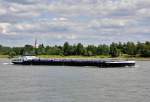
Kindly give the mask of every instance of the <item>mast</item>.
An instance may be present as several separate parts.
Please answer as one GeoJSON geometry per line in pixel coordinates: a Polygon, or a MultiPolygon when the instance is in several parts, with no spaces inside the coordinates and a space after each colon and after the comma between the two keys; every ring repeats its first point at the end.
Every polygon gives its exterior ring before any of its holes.
{"type": "Polygon", "coordinates": [[[34,48],[37,48],[37,37],[35,40],[34,48]]]}
{"type": "Polygon", "coordinates": [[[35,56],[36,55],[38,55],[37,50],[38,46],[37,45],[37,38],[35,38],[34,49],[35,56]]]}

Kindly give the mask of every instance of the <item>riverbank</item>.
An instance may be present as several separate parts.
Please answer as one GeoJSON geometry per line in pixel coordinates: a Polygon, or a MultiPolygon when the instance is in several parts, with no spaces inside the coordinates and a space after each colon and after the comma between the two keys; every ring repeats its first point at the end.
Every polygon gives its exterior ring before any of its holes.
{"type": "MultiPolygon", "coordinates": [[[[61,59],[102,59],[106,60],[104,59],[108,60],[106,59],[119,60],[128,60],[143,61],[150,61],[150,57],[144,58],[146,57],[132,57],[122,56],[113,58],[109,56],[67,56],[53,55],[38,55],[39,58],[49,58],[56,59],[54,58],[58,59],[56,58],[61,59]]],[[[0,60],[5,60],[9,59],[9,56],[7,55],[0,55],[0,60]]]]}
{"type": "Polygon", "coordinates": [[[6,59],[4,58],[9,58],[9,55],[0,55],[1,60],[2,58],[6,59]]]}
{"type": "Polygon", "coordinates": [[[110,58],[110,56],[67,56],[53,55],[40,55],[37,57],[44,58],[58,58],[71,59],[92,59],[105,58],[110,58]]]}
{"type": "MultiPolygon", "coordinates": [[[[50,58],[54,59],[52,58],[56,59],[54,58],[58,59],[56,58],[61,59],[105,59],[120,60],[128,60],[143,61],[150,61],[150,57],[132,57],[122,56],[113,58],[110,56],[102,56],[104,55],[98,56],[67,56],[53,55],[38,55],[39,58],[50,58]]],[[[0,60],[5,60],[9,59],[9,56],[7,55],[0,55],[0,60]]]]}
{"type": "Polygon", "coordinates": [[[129,60],[142,61],[150,61],[150,57],[130,57],[122,56],[113,58],[110,56],[67,56],[53,55],[40,55],[37,57],[44,58],[54,58],[67,59],[106,59],[119,60],[129,60]]]}
{"type": "Polygon", "coordinates": [[[6,61],[10,60],[9,56],[7,55],[0,55],[0,61],[6,61]]]}

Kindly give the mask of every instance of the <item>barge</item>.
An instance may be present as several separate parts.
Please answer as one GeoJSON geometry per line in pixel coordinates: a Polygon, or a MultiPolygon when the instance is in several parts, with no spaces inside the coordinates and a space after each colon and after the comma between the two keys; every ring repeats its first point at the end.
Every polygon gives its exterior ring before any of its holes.
{"type": "Polygon", "coordinates": [[[42,59],[35,56],[24,56],[20,57],[12,59],[12,63],[14,64],[25,65],[44,65],[59,66],[89,66],[104,67],[122,67],[135,66],[135,61],[128,61],[108,60],[91,59],[42,59]]]}

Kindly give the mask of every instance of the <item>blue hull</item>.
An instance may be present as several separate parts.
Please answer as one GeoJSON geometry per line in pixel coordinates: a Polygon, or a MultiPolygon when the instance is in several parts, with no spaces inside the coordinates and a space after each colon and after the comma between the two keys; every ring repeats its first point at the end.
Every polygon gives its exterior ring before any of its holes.
{"type": "Polygon", "coordinates": [[[109,61],[93,60],[72,60],[60,59],[58,60],[54,59],[56,60],[52,59],[54,60],[42,59],[33,59],[35,60],[30,60],[19,62],[11,62],[15,64],[26,65],[45,65],[60,66],[89,66],[104,67],[122,67],[131,66],[135,66],[135,62],[123,61],[122,62],[120,61],[113,63],[115,61],[109,61]]]}

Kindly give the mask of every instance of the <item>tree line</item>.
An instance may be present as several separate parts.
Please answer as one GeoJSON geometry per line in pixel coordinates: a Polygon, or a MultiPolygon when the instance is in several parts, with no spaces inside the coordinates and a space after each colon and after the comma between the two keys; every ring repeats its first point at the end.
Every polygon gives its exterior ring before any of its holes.
{"type": "Polygon", "coordinates": [[[136,57],[134,56],[146,57],[150,57],[150,42],[148,41],[147,41],[143,43],[139,42],[136,43],[132,42],[120,43],[122,42],[117,43],[113,42],[109,45],[103,44],[97,45],[99,46],[92,45],[84,46],[84,45],[80,43],[72,45],[71,45],[67,42],[63,43],[65,44],[61,46],[54,45],[56,46],[45,46],[42,44],[40,44],[36,49],[34,46],[30,45],[26,45],[23,47],[8,47],[0,45],[0,55],[8,55],[11,57],[19,55],[59,55],[66,56],[73,55],[90,56],[104,55],[105,56],[117,57],[121,56],[125,54],[129,56],[136,57]]]}

